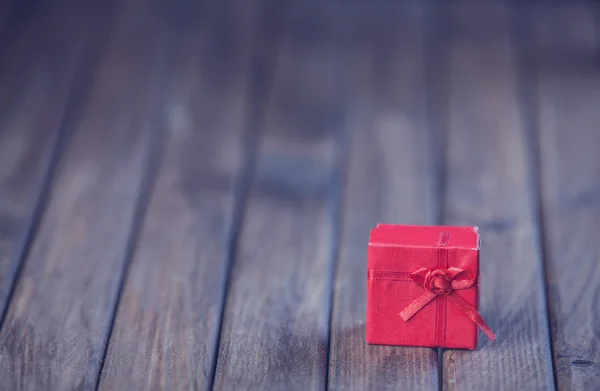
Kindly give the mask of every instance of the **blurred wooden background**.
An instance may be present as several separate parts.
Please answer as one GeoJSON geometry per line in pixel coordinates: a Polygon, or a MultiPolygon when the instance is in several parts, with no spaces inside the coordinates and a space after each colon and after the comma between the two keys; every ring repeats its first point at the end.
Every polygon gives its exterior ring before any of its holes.
{"type": "Polygon", "coordinates": [[[600,76],[599,2],[424,1],[120,0],[0,0],[0,390],[181,390],[186,389],[245,390],[439,390],[600,390],[600,76]],[[377,223],[478,225],[483,238],[481,312],[500,337],[492,344],[482,337],[476,352],[365,345],[366,251],[369,230],[377,223]]]}

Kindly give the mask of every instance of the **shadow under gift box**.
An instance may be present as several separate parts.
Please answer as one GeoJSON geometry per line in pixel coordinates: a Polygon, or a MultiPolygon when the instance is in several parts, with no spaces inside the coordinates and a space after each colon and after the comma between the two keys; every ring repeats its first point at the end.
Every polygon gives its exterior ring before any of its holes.
{"type": "Polygon", "coordinates": [[[380,224],[371,231],[368,249],[368,280],[366,326],[366,341],[370,344],[449,348],[474,350],[477,346],[477,325],[464,311],[471,306],[471,312],[478,312],[479,298],[479,257],[480,239],[477,227],[427,226],[413,226],[380,224]],[[469,288],[451,289],[444,293],[438,294],[406,320],[399,314],[406,309],[410,312],[416,309],[415,301],[428,292],[423,285],[415,281],[415,272],[430,279],[427,283],[435,289],[436,283],[447,283],[435,277],[437,273],[448,279],[448,269],[455,272],[461,269],[460,276],[468,275],[474,282],[469,288]],[[450,294],[459,296],[451,299],[450,294]]]}

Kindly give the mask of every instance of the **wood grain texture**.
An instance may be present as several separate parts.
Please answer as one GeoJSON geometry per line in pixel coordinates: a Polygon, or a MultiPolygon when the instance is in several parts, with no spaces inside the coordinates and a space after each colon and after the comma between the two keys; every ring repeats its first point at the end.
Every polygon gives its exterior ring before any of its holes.
{"type": "Polygon", "coordinates": [[[286,389],[293,390],[324,389],[326,384],[330,282],[333,235],[331,195],[336,158],[335,133],[339,125],[339,110],[337,103],[336,52],[334,48],[336,20],[328,5],[318,6],[298,6],[292,13],[277,62],[259,147],[256,173],[251,187],[237,254],[231,273],[231,282],[225,309],[215,383],[215,390],[271,390],[286,389]]]}
{"type": "Polygon", "coordinates": [[[425,116],[425,81],[423,58],[423,13],[421,8],[406,2],[404,6],[389,6],[378,9],[362,5],[346,9],[344,31],[347,40],[343,63],[349,74],[346,89],[351,95],[345,127],[350,139],[347,181],[344,191],[344,207],[341,245],[336,274],[331,339],[331,361],[329,371],[329,387],[335,390],[438,390],[438,369],[435,349],[366,345],[365,338],[367,248],[369,233],[378,223],[419,224],[432,223],[433,211],[432,183],[433,177],[428,159],[431,151],[428,126],[425,116]]]}
{"type": "Polygon", "coordinates": [[[14,36],[0,56],[0,138],[0,314],[4,310],[35,224],[36,208],[41,201],[45,181],[52,169],[59,130],[80,54],[81,37],[70,34],[69,29],[82,28],[86,15],[86,5],[81,1],[66,11],[61,12],[49,7],[32,19],[30,24],[23,26],[22,33],[14,36]]]}
{"type": "MultiPolygon", "coordinates": [[[[68,125],[73,127],[71,140],[60,161],[47,208],[15,292],[0,337],[0,376],[3,388],[13,390],[28,389],[93,389],[96,384],[111,321],[142,178],[147,154],[153,104],[157,93],[158,67],[164,47],[158,33],[161,19],[161,9],[154,7],[139,8],[140,2],[128,2],[113,40],[91,83],[89,99],[78,102],[81,117],[68,125]]],[[[93,32],[100,35],[104,30],[99,27],[111,22],[104,19],[93,32]]]]}
{"type": "Polygon", "coordinates": [[[538,229],[532,194],[531,170],[522,118],[518,107],[515,51],[511,45],[508,9],[501,3],[476,4],[458,1],[451,7],[452,29],[449,44],[451,48],[449,91],[449,110],[447,156],[447,186],[444,223],[452,225],[478,225],[482,239],[481,262],[480,312],[498,335],[496,342],[491,344],[481,332],[477,351],[446,350],[443,355],[443,387],[450,390],[553,389],[552,368],[538,229]]]}
{"type": "Polygon", "coordinates": [[[566,6],[559,8],[535,8],[533,64],[537,72],[538,124],[542,174],[542,202],[544,211],[547,278],[551,324],[558,389],[566,390],[598,389],[600,385],[600,272],[598,265],[600,258],[598,235],[600,228],[600,157],[598,153],[600,113],[598,106],[600,99],[600,69],[598,59],[598,40],[594,30],[593,15],[586,6],[566,6]]]}
{"type": "Polygon", "coordinates": [[[165,155],[149,205],[115,322],[99,389],[122,390],[162,389],[166,390],[209,389],[212,379],[225,282],[230,232],[233,226],[234,191],[240,168],[248,81],[248,70],[254,14],[253,1],[235,8],[224,2],[208,7],[183,2],[173,7],[170,28],[172,32],[169,44],[172,48],[167,67],[166,94],[160,110],[164,118],[165,155]]]}

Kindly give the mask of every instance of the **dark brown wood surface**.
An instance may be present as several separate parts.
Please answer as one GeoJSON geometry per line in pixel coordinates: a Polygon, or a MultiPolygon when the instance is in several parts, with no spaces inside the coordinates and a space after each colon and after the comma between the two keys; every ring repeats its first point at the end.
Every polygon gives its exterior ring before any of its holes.
{"type": "Polygon", "coordinates": [[[13,37],[5,48],[6,52],[0,57],[0,270],[0,311],[3,311],[12,289],[23,257],[34,231],[40,205],[44,202],[43,192],[47,185],[46,179],[57,155],[57,138],[79,55],[80,38],[69,35],[65,27],[76,28],[82,26],[80,21],[68,21],[68,17],[77,18],[85,15],[85,7],[77,6],[68,13],[61,15],[51,8],[37,15],[29,24],[22,26],[22,32],[13,37]]]}
{"type": "Polygon", "coordinates": [[[0,335],[0,390],[126,389],[303,390],[311,389],[590,390],[600,389],[600,276],[598,261],[600,142],[600,8],[591,2],[405,2],[175,1],[0,0],[0,335]],[[492,344],[481,334],[478,350],[468,351],[366,345],[365,338],[367,244],[369,232],[378,223],[479,225],[482,236],[481,312],[499,336],[492,344]]]}
{"type": "Polygon", "coordinates": [[[449,77],[446,182],[447,186],[444,210],[444,223],[454,225],[478,225],[482,239],[481,262],[481,293],[480,304],[483,316],[499,336],[493,344],[481,332],[477,352],[445,350],[443,368],[444,388],[449,390],[478,389],[509,389],[548,390],[554,387],[544,291],[543,272],[533,190],[527,139],[518,104],[516,51],[511,42],[511,16],[509,8],[499,3],[474,4],[461,2],[453,4],[447,17],[451,18],[450,55],[447,65],[449,77]]]}
{"type": "Polygon", "coordinates": [[[537,84],[538,130],[541,161],[542,199],[546,236],[545,241],[550,314],[558,389],[569,390],[597,389],[600,382],[600,271],[598,267],[600,248],[598,237],[600,226],[600,155],[597,150],[600,143],[599,123],[600,73],[597,28],[588,6],[574,6],[561,9],[534,8],[534,68],[537,84]]]}
{"type": "MultiPolygon", "coordinates": [[[[111,321],[137,201],[144,170],[151,127],[152,105],[156,92],[157,67],[164,48],[152,33],[159,16],[158,9],[148,8],[148,12],[139,12],[137,1],[128,3],[111,48],[100,61],[98,71],[90,85],[90,99],[76,102],[82,117],[66,125],[72,127],[72,137],[61,159],[40,228],[25,265],[0,334],[0,377],[7,389],[89,389],[95,386],[111,321]]],[[[103,29],[97,29],[93,34],[104,34],[103,29]]],[[[74,14],[74,21],[83,16],[74,14]]]]}
{"type": "Polygon", "coordinates": [[[269,102],[260,135],[256,170],[250,192],[226,303],[215,383],[215,389],[324,389],[326,385],[329,305],[331,290],[332,245],[335,236],[332,209],[336,167],[335,133],[339,128],[340,112],[336,95],[339,77],[335,74],[337,57],[335,47],[336,21],[333,14],[322,8],[298,6],[291,11],[275,66],[272,86],[268,92],[269,102]]]}
{"type": "Polygon", "coordinates": [[[159,111],[164,120],[161,125],[165,154],[151,199],[115,322],[99,389],[209,389],[213,373],[226,274],[229,240],[233,226],[235,198],[234,193],[240,173],[248,80],[249,51],[254,17],[252,7],[240,7],[234,12],[225,12],[225,2],[211,7],[181,3],[173,7],[170,23],[177,26],[177,33],[171,35],[165,94],[159,111]]]}
{"type": "Polygon", "coordinates": [[[428,144],[430,131],[425,115],[425,92],[423,7],[407,5],[379,10],[362,5],[346,9],[341,15],[344,21],[344,38],[345,90],[350,96],[344,123],[344,130],[348,139],[347,160],[347,181],[343,191],[344,203],[342,233],[339,258],[336,271],[331,334],[331,355],[329,373],[329,387],[338,390],[382,390],[387,389],[438,390],[438,372],[436,350],[365,345],[366,283],[366,259],[369,231],[379,223],[424,224],[433,222],[436,197],[432,194],[433,168],[428,159],[433,151],[428,144]]]}

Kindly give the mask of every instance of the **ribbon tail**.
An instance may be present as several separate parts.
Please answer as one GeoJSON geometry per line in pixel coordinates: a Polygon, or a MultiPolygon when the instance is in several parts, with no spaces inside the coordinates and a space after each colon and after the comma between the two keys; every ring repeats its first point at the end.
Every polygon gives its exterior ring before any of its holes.
{"type": "Polygon", "coordinates": [[[420,296],[407,306],[400,314],[400,315],[404,321],[407,321],[427,304],[434,299],[437,295],[431,292],[427,291],[420,296]]]}
{"type": "Polygon", "coordinates": [[[485,334],[492,341],[496,340],[496,336],[489,325],[487,324],[479,312],[471,305],[459,296],[453,293],[447,297],[464,312],[485,334]]]}

